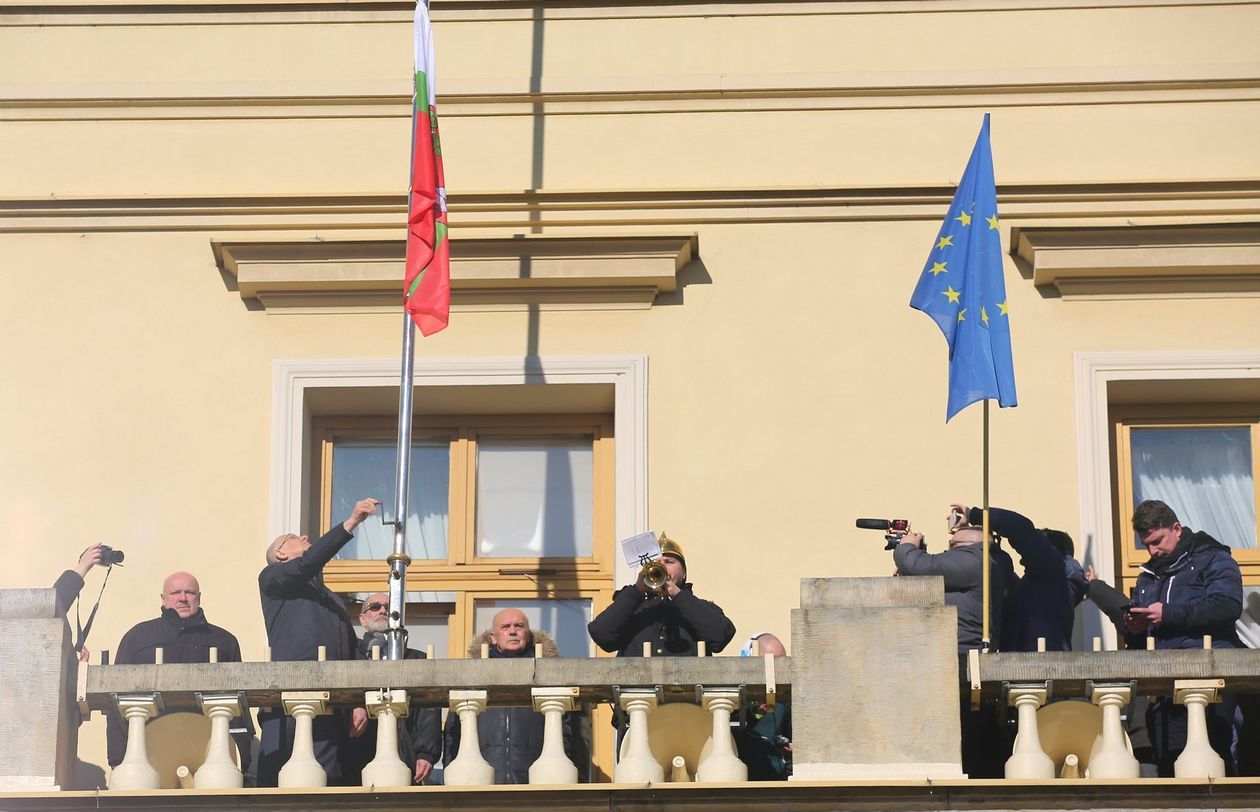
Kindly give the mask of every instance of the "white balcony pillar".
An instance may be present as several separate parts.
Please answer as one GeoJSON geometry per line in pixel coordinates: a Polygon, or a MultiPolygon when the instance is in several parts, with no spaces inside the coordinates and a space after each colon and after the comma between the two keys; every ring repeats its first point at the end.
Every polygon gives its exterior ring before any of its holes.
{"type": "Polygon", "coordinates": [[[1055,775],[1055,764],[1045,752],[1041,744],[1038,726],[1037,711],[1046,701],[1047,691],[1044,686],[1011,686],[1008,695],[1008,702],[1017,708],[1018,732],[1014,743],[1012,755],[1005,763],[1005,777],[1009,779],[1052,779],[1055,775]]]}
{"type": "Polygon", "coordinates": [[[449,694],[449,707],[451,712],[458,714],[461,730],[459,751],[456,757],[444,770],[444,783],[448,786],[477,786],[494,784],[494,769],[481,755],[477,722],[478,714],[485,710],[487,699],[487,692],[483,690],[465,691],[452,690],[449,694]]]}
{"type": "Polygon", "coordinates": [[[1219,691],[1225,681],[1218,679],[1201,680],[1177,680],[1174,684],[1174,702],[1185,705],[1187,710],[1187,736],[1185,748],[1174,764],[1174,777],[1179,778],[1222,778],[1226,776],[1224,761],[1211,747],[1208,735],[1206,713],[1207,704],[1220,701],[1219,691]]]}
{"type": "Polygon", "coordinates": [[[279,772],[278,786],[283,787],[305,788],[322,787],[327,785],[327,773],[314,756],[313,727],[313,716],[327,714],[328,691],[316,692],[285,692],[281,694],[285,712],[295,718],[295,734],[290,758],[279,772]]]}
{"type": "Polygon", "coordinates": [[[160,784],[159,775],[148,759],[145,727],[148,720],[157,715],[157,695],[138,695],[134,696],[119,696],[118,709],[128,726],[128,741],[123,761],[112,770],[109,783],[110,790],[157,789],[160,784]]]}
{"type": "Polygon", "coordinates": [[[412,785],[413,768],[402,761],[398,754],[398,719],[408,714],[408,699],[405,690],[396,690],[387,691],[369,691],[365,693],[365,709],[377,719],[377,735],[375,757],[363,768],[361,784],[365,787],[406,787],[412,785]]]}
{"type": "Polygon", "coordinates": [[[1121,707],[1131,700],[1131,689],[1128,684],[1114,685],[1094,685],[1091,694],[1091,701],[1102,708],[1103,719],[1102,744],[1098,752],[1092,755],[1087,770],[1087,778],[1109,778],[1132,779],[1140,777],[1140,765],[1128,748],[1121,722],[1121,707]]]}
{"type": "Polygon", "coordinates": [[[542,751],[538,759],[530,766],[528,776],[530,784],[577,784],[579,771],[565,753],[563,738],[563,716],[565,712],[575,710],[578,693],[578,687],[560,687],[556,688],[532,688],[531,692],[534,710],[544,715],[544,739],[542,751]]]}
{"type": "Polygon", "coordinates": [[[703,691],[701,696],[704,707],[712,714],[712,737],[709,754],[697,764],[696,782],[747,782],[747,768],[737,756],[733,737],[731,733],[731,714],[739,705],[739,691],[731,689],[703,691]]]}
{"type": "Polygon", "coordinates": [[[238,695],[228,695],[209,695],[200,697],[202,712],[211,719],[211,731],[204,761],[193,777],[193,786],[198,789],[213,788],[239,788],[243,786],[243,775],[231,757],[232,744],[229,733],[230,719],[245,715],[238,695]]]}
{"type": "Polygon", "coordinates": [[[626,690],[620,694],[620,705],[629,715],[629,725],[626,735],[629,739],[626,754],[616,765],[613,779],[618,783],[661,783],[664,779],[664,770],[651,753],[647,714],[658,705],[655,692],[651,690],[626,690]]]}

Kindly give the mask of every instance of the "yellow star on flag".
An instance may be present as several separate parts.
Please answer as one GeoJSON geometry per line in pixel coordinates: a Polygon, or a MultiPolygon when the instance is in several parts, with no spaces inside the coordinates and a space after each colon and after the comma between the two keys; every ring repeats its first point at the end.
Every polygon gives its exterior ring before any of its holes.
{"type": "Polygon", "coordinates": [[[946,266],[947,262],[935,262],[929,270],[934,276],[939,274],[948,272],[946,266]]]}
{"type": "Polygon", "coordinates": [[[951,303],[958,303],[961,291],[955,291],[952,286],[948,286],[946,291],[941,292],[943,293],[951,303]]]}
{"type": "Polygon", "coordinates": [[[942,249],[945,247],[953,247],[952,239],[952,235],[944,235],[938,239],[937,249],[942,249]]]}
{"type": "Polygon", "coordinates": [[[987,326],[989,319],[986,310],[983,306],[981,309],[981,319],[983,324],[987,326]]]}
{"type": "Polygon", "coordinates": [[[960,222],[964,227],[969,226],[972,218],[966,211],[962,212],[954,219],[960,222]]]}
{"type": "Polygon", "coordinates": [[[957,318],[957,321],[960,322],[965,321],[966,308],[964,308],[959,311],[957,318]]]}
{"type": "Polygon", "coordinates": [[[996,214],[986,218],[986,220],[989,224],[990,230],[994,230],[998,229],[998,219],[996,214]]]}
{"type": "Polygon", "coordinates": [[[1008,305],[1006,301],[999,303],[998,306],[1000,311],[1000,315],[1008,316],[1008,305]]]}

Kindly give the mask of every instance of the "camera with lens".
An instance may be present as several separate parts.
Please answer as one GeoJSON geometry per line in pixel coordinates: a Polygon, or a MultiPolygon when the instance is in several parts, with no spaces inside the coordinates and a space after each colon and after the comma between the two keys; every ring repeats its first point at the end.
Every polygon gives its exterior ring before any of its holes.
{"type": "Polygon", "coordinates": [[[910,522],[905,519],[882,519],[860,518],[855,521],[857,529],[868,529],[881,530],[885,532],[886,550],[895,549],[903,537],[910,529],[910,522]]]}
{"type": "Polygon", "coordinates": [[[125,559],[125,555],[123,551],[102,544],[100,545],[101,565],[109,567],[116,565],[121,565],[125,559]]]}

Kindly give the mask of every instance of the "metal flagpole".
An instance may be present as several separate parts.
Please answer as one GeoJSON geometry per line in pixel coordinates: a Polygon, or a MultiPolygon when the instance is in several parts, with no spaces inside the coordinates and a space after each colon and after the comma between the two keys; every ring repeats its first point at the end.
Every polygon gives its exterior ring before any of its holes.
{"type": "Polygon", "coordinates": [[[389,625],[386,634],[386,660],[401,660],[405,658],[407,632],[405,627],[406,599],[406,568],[411,563],[406,544],[406,528],[409,511],[409,492],[414,364],[415,325],[409,313],[404,310],[403,317],[404,322],[402,364],[400,380],[396,477],[393,551],[387,560],[390,568],[388,593],[390,597],[389,625]]]}
{"type": "Polygon", "coordinates": [[[990,556],[989,474],[989,399],[985,397],[983,401],[982,476],[982,607],[982,640],[981,651],[987,653],[991,649],[990,626],[990,595],[991,589],[990,556]]]}

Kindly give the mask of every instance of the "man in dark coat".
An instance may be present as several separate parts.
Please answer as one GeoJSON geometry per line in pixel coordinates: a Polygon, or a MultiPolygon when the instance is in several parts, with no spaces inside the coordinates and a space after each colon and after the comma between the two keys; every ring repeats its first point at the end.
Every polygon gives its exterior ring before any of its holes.
{"type": "MultiPolygon", "coordinates": [[[[477,715],[477,732],[482,756],[495,770],[495,784],[528,784],[529,769],[542,753],[544,738],[544,715],[528,707],[490,706],[477,715]]],[[[468,653],[470,658],[480,658],[482,644],[488,644],[489,658],[526,658],[534,656],[535,643],[542,645],[542,656],[553,657],[559,653],[555,641],[542,631],[531,631],[526,616],[518,609],[504,609],[496,614],[489,629],[469,642],[468,653]]],[[[579,769],[579,776],[586,768],[583,742],[578,728],[579,714],[568,711],[563,718],[563,737],[565,753],[579,769]]],[[[443,762],[448,765],[458,756],[462,735],[461,720],[457,714],[448,712],[444,740],[443,762]]]]}
{"type": "MultiPolygon", "coordinates": [[[[305,535],[285,534],[274,539],[266,550],[266,565],[258,579],[265,624],[273,661],[316,661],[319,646],[325,646],[327,660],[351,660],[359,657],[356,635],[349,621],[343,601],[323,584],[323,568],[353,537],[354,528],[377,511],[377,500],[365,499],[356,503],[351,516],[313,543],[305,535]]],[[[296,721],[277,707],[259,713],[262,732],[257,785],[264,787],[277,785],[279,772],[291,755],[296,721]]],[[[314,754],[334,785],[339,782],[338,747],[347,734],[358,737],[367,728],[366,710],[357,707],[349,717],[344,713],[316,716],[313,723],[314,754]]]]}
{"type": "Polygon", "coordinates": [[[612,603],[588,624],[588,631],[594,642],[607,652],[614,652],[623,657],[641,657],[645,641],[651,643],[653,656],[695,656],[698,652],[697,642],[703,640],[710,655],[720,653],[735,636],[735,627],[717,604],[696,597],[687,578],[686,563],[681,546],[677,542],[662,535],[660,562],[666,568],[667,579],[659,593],[646,586],[642,570],[635,584],[624,586],[615,593],[612,603]]]}
{"type": "MultiPolygon", "coordinates": [[[[216,648],[218,662],[241,662],[239,642],[229,631],[208,622],[200,605],[201,592],[197,579],[187,572],[176,572],[167,577],[163,583],[161,613],[159,617],[135,625],[124,635],[116,652],[114,664],[153,664],[156,660],[156,649],[162,648],[164,663],[209,663],[209,648],[216,648]]],[[[127,727],[117,712],[109,712],[107,716],[108,763],[115,768],[124,758],[128,736],[127,727]]],[[[242,765],[248,766],[252,747],[252,737],[244,731],[243,720],[236,719],[231,726],[239,732],[234,738],[240,751],[242,765]]]]}
{"type": "MultiPolygon", "coordinates": [[[[1147,635],[1154,637],[1156,649],[1202,649],[1204,635],[1211,635],[1213,648],[1241,648],[1235,624],[1242,612],[1243,600],[1241,572],[1229,548],[1208,535],[1182,526],[1173,510],[1161,500],[1143,501],[1134,512],[1132,525],[1138,539],[1147,549],[1151,558],[1142,566],[1132,604],[1123,619],[1126,644],[1131,648],[1144,648],[1147,635]]],[[[1167,697],[1160,697],[1148,708],[1147,721],[1159,775],[1172,778],[1174,762],[1186,745],[1187,710],[1167,697]]],[[[1230,750],[1235,698],[1223,695],[1222,700],[1209,706],[1208,731],[1212,747],[1225,761],[1228,774],[1235,774],[1230,750]]]]}
{"type": "MultiPolygon", "coordinates": [[[[442,755],[441,710],[430,708],[422,709],[413,707],[407,716],[398,721],[398,757],[413,770],[412,784],[421,784],[430,774],[434,765],[442,755]]],[[[379,592],[371,595],[364,601],[359,616],[360,625],[366,630],[358,646],[363,658],[371,659],[373,646],[382,654],[388,649],[385,633],[388,628],[390,607],[388,593],[379,592]]],[[[369,719],[364,734],[344,741],[341,756],[344,782],[348,785],[361,784],[362,770],[376,755],[377,731],[377,719],[369,719]]],[[[425,659],[425,653],[408,647],[405,652],[406,659],[425,659]]]]}

